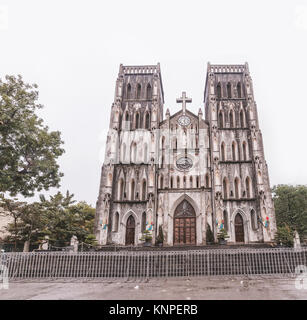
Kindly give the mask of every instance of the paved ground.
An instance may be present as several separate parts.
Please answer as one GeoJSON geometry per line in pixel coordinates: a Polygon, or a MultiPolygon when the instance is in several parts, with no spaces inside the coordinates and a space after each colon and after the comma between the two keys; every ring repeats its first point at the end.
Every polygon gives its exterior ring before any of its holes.
{"type": "Polygon", "coordinates": [[[151,280],[147,282],[132,282],[128,281],[106,282],[47,282],[41,283],[19,282],[14,282],[9,284],[9,289],[4,289],[0,290],[0,300],[15,299],[29,300],[43,299],[61,300],[85,299],[104,300],[102,299],[119,300],[123,299],[134,300],[145,299],[143,300],[168,299],[174,300],[178,299],[189,300],[198,299],[202,300],[247,299],[252,300],[289,299],[307,299],[307,289],[295,289],[295,279],[270,279],[266,278],[258,279],[234,278],[221,279],[195,278],[190,280],[184,279],[169,279],[151,280]]]}

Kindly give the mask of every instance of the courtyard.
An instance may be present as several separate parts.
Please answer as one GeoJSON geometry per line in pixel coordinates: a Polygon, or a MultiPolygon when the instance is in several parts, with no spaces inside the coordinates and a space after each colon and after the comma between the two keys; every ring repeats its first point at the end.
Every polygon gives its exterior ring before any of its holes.
{"type": "Polygon", "coordinates": [[[287,300],[303,300],[307,299],[307,289],[297,289],[295,285],[295,278],[285,277],[259,277],[255,278],[241,277],[199,277],[195,278],[180,278],[154,279],[146,281],[91,281],[83,282],[75,280],[57,281],[32,282],[22,281],[9,283],[9,289],[4,289],[0,290],[0,299],[3,300],[188,300],[287,300]]]}

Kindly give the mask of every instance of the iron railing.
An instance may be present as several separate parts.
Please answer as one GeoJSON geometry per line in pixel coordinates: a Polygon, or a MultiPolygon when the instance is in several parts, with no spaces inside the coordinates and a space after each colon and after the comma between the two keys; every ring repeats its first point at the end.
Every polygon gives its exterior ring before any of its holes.
{"type": "Polygon", "coordinates": [[[1,264],[8,272],[9,280],[58,279],[111,279],[115,278],[140,279],[163,277],[225,276],[258,275],[294,275],[297,267],[301,265],[307,265],[307,248],[296,249],[288,248],[256,249],[243,248],[241,249],[222,249],[171,251],[131,251],[109,252],[58,252],[4,253],[0,254],[1,264]]]}

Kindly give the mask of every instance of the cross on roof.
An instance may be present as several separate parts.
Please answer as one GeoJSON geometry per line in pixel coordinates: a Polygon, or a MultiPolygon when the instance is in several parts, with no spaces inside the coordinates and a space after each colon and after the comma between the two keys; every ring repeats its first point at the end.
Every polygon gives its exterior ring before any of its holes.
{"type": "Polygon", "coordinates": [[[186,103],[191,103],[192,101],[192,99],[187,97],[186,96],[186,92],[182,92],[182,96],[181,98],[177,98],[176,101],[178,103],[182,103],[183,114],[185,114],[186,108],[186,103]]]}

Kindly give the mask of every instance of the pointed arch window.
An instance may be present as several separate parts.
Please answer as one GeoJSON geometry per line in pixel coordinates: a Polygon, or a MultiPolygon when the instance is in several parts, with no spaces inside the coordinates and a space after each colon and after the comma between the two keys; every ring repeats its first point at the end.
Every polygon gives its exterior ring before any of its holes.
{"type": "Polygon", "coordinates": [[[139,99],[141,98],[141,84],[139,84],[138,83],[137,88],[136,98],[139,99]]]}
{"type": "Polygon", "coordinates": [[[135,142],[133,142],[131,148],[131,154],[130,156],[131,162],[136,163],[137,157],[137,146],[135,142]]]}
{"type": "Polygon", "coordinates": [[[190,188],[193,188],[193,178],[194,177],[190,176],[190,188]]]}
{"type": "Polygon", "coordinates": [[[135,118],[135,129],[139,129],[140,127],[140,116],[139,112],[137,112],[135,118]]]}
{"type": "Polygon", "coordinates": [[[127,86],[127,96],[126,94],[127,99],[131,99],[131,87],[130,82],[127,86]]]}
{"type": "Polygon", "coordinates": [[[229,117],[230,127],[233,128],[235,127],[234,114],[233,110],[230,110],[229,117]]]}
{"type": "Polygon", "coordinates": [[[209,174],[207,173],[205,177],[206,184],[206,188],[209,188],[210,186],[209,174]]]}
{"type": "Polygon", "coordinates": [[[146,181],[144,178],[142,185],[142,200],[146,200],[146,193],[147,187],[146,189],[147,186],[146,181]]]}
{"type": "Polygon", "coordinates": [[[161,175],[160,178],[160,189],[163,189],[163,175],[161,175]]]}
{"type": "Polygon", "coordinates": [[[246,161],[247,161],[247,146],[245,140],[242,145],[243,153],[243,160],[246,161]]]}
{"type": "Polygon", "coordinates": [[[226,178],[224,178],[223,181],[223,197],[224,199],[228,199],[228,183],[226,178]]]}
{"type": "Polygon", "coordinates": [[[221,85],[222,84],[218,83],[216,88],[217,90],[217,98],[220,99],[221,99],[222,95],[221,89],[221,85]]]}
{"type": "Polygon", "coordinates": [[[177,176],[177,188],[180,188],[180,178],[181,177],[177,176]]]}
{"type": "Polygon", "coordinates": [[[196,178],[196,188],[199,188],[200,186],[200,179],[198,175],[196,178]]]}
{"type": "Polygon", "coordinates": [[[221,159],[222,161],[226,161],[225,152],[225,144],[226,143],[222,142],[221,147],[221,159]]]}
{"type": "Polygon", "coordinates": [[[238,199],[240,198],[240,194],[239,191],[240,185],[239,178],[235,178],[234,184],[235,190],[235,198],[238,199]]]}
{"type": "Polygon", "coordinates": [[[247,177],[246,180],[246,194],[247,198],[251,198],[251,182],[249,177],[247,177]]]}
{"type": "Polygon", "coordinates": [[[148,100],[152,99],[152,89],[150,84],[148,83],[146,90],[146,99],[148,100]]]}
{"type": "Polygon", "coordinates": [[[133,178],[131,182],[130,198],[132,201],[135,200],[135,182],[133,178]]]}
{"type": "Polygon", "coordinates": [[[237,84],[237,92],[238,98],[241,98],[242,97],[241,88],[241,84],[239,81],[237,84]]]}
{"type": "Polygon", "coordinates": [[[173,177],[171,177],[170,182],[170,187],[171,189],[175,187],[174,186],[173,177]]]}
{"type": "Polygon", "coordinates": [[[145,127],[146,129],[150,129],[150,117],[149,112],[146,112],[145,121],[145,127]]]}
{"type": "Polygon", "coordinates": [[[224,127],[223,115],[221,111],[220,110],[218,117],[219,127],[222,128],[224,127]]]}
{"type": "Polygon", "coordinates": [[[227,94],[228,98],[232,98],[231,87],[231,85],[229,81],[227,84],[227,94]]]}
{"type": "Polygon", "coordinates": [[[120,200],[120,201],[124,199],[124,183],[123,179],[120,179],[118,187],[118,200],[120,200]]]}
{"type": "Polygon", "coordinates": [[[232,144],[232,157],[233,161],[236,161],[236,144],[234,141],[232,144]]]}

